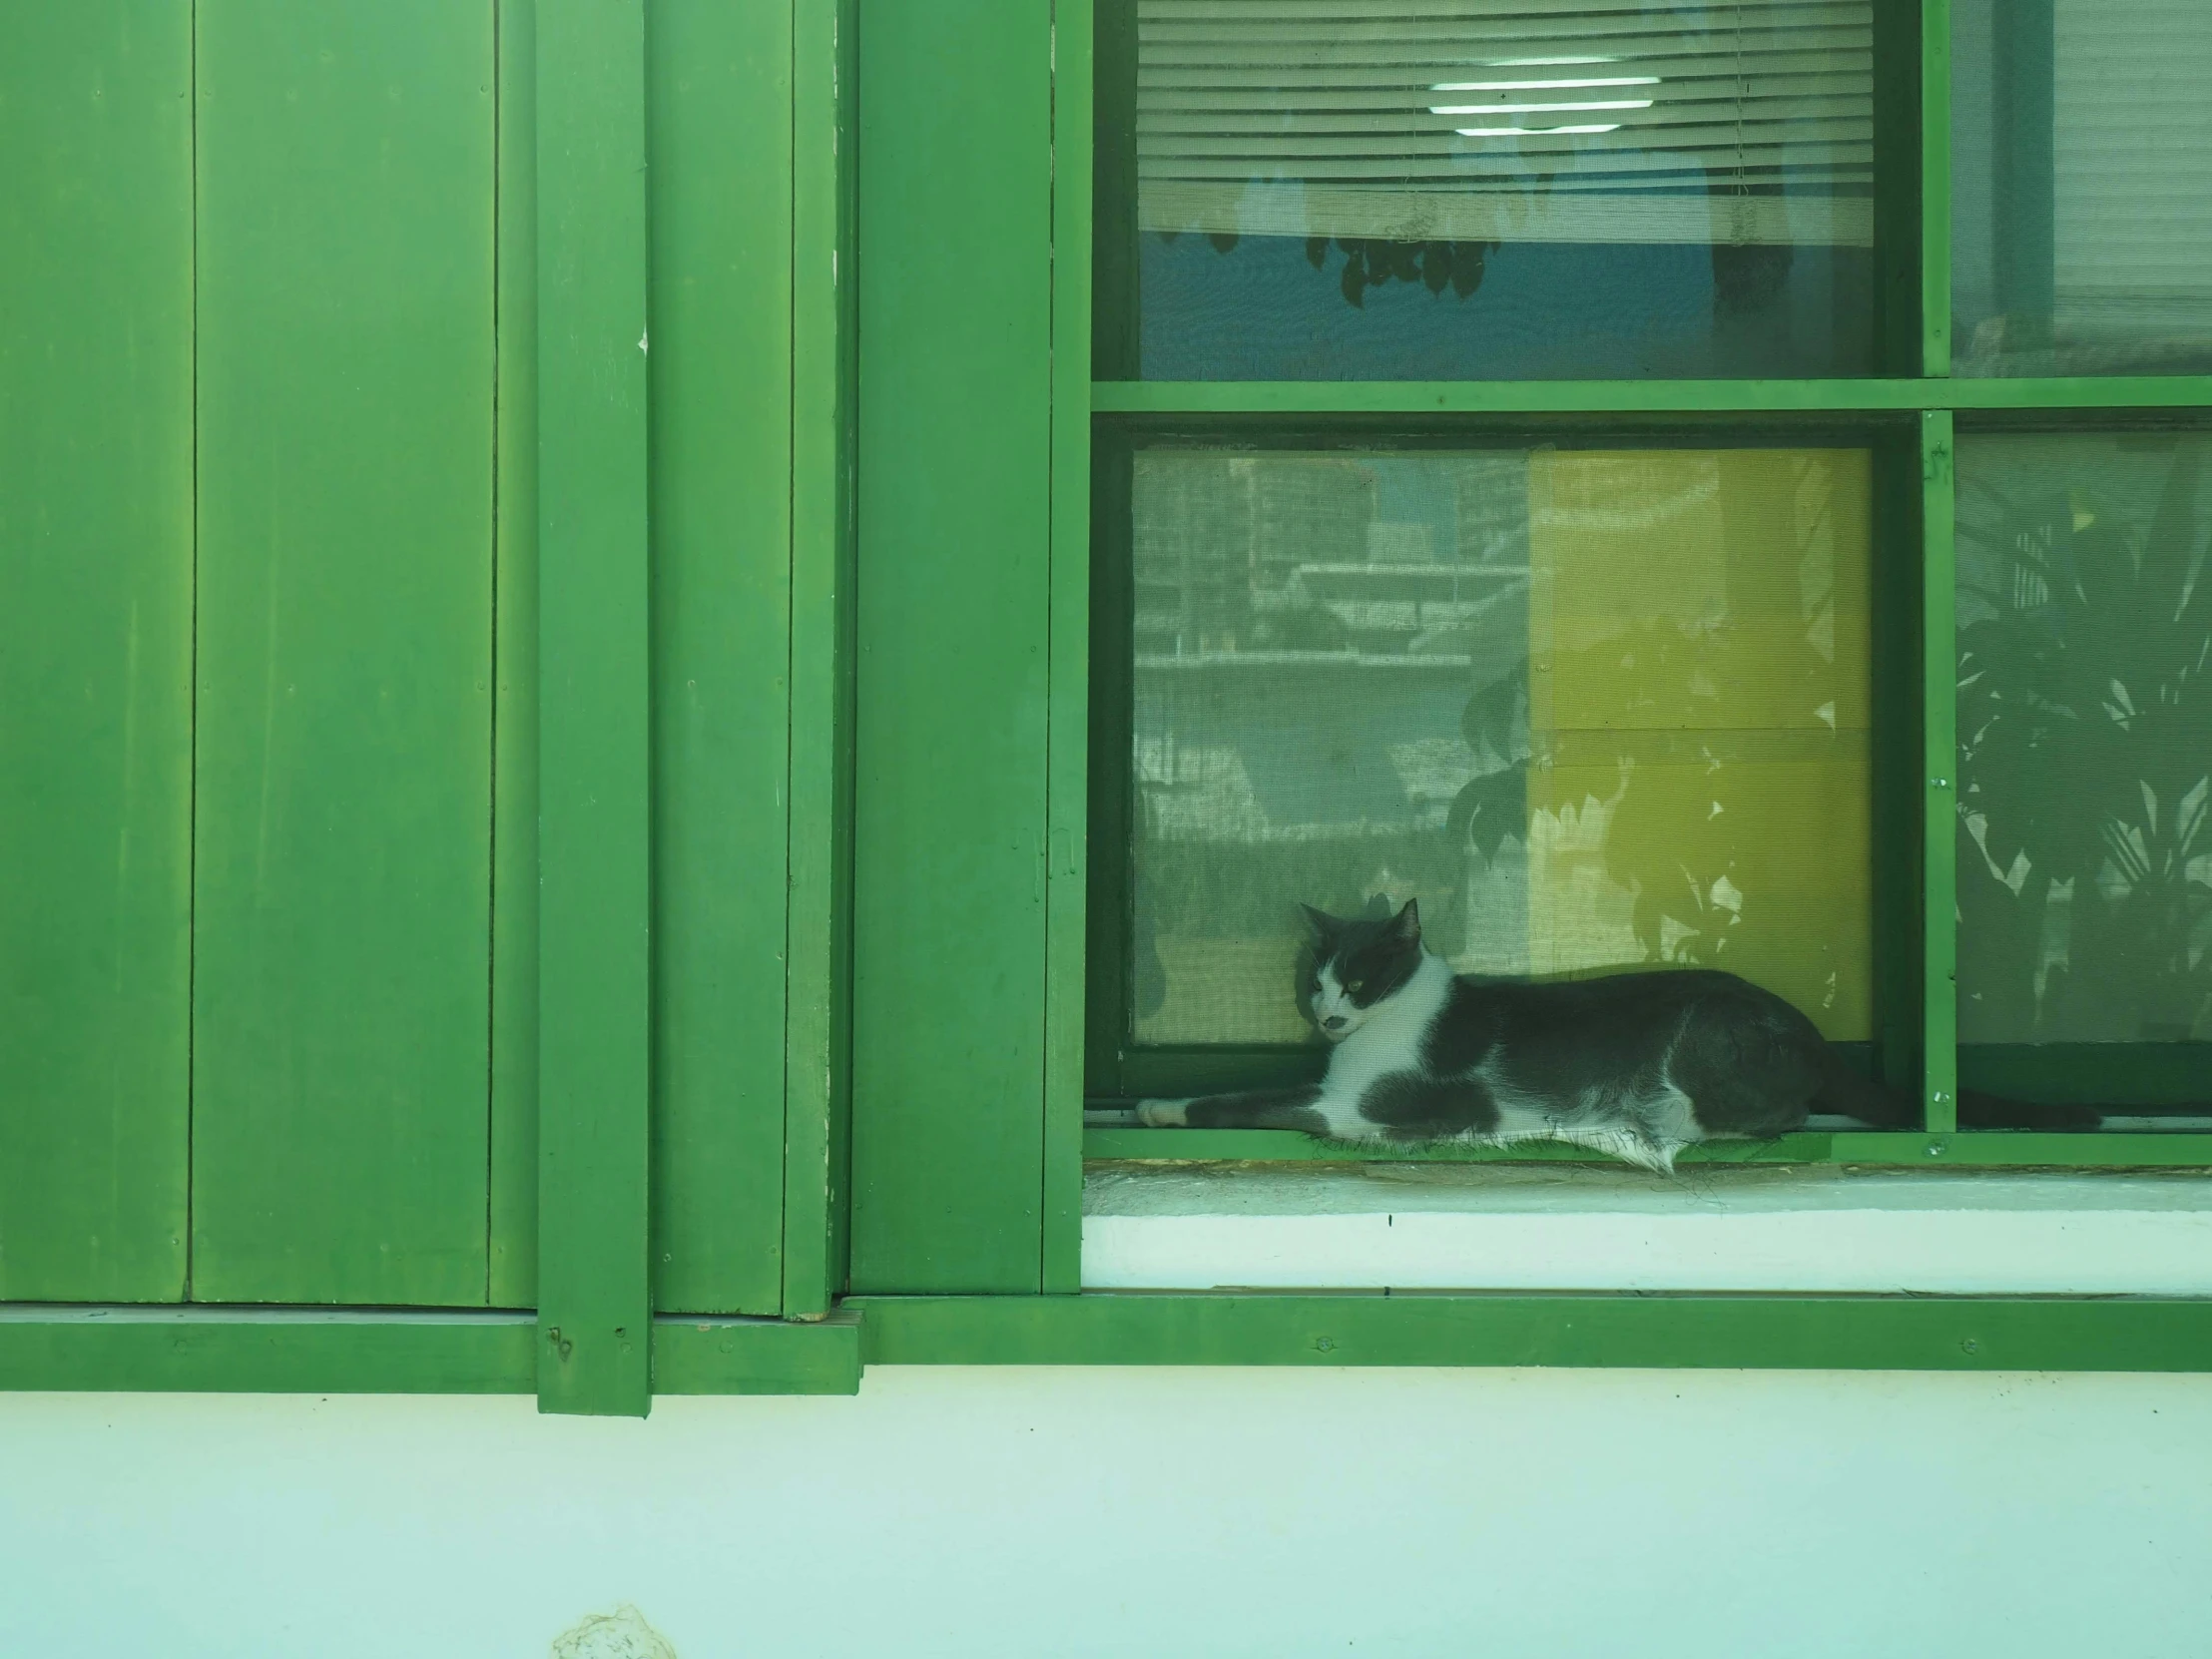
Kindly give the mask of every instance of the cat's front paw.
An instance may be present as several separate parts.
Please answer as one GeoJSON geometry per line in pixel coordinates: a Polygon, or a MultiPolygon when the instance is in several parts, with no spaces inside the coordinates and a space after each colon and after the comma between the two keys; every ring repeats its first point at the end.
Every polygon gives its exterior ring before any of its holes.
{"type": "Polygon", "coordinates": [[[1187,1127],[1186,1101],[1156,1099],[1141,1101],[1136,1109],[1139,1122],[1148,1127],[1187,1127]]]}

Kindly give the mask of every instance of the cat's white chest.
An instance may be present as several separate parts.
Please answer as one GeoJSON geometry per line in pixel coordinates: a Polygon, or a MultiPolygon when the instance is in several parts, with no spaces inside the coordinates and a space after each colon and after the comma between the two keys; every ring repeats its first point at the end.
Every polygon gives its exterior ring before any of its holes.
{"type": "Polygon", "coordinates": [[[1373,1018],[1334,1048],[1318,1107],[1328,1122],[1330,1134],[1339,1138],[1360,1139],[1375,1133],[1375,1126],[1360,1116],[1359,1103],[1372,1085],[1383,1077],[1420,1069],[1422,1047],[1429,1026],[1447,998],[1452,977],[1448,964],[1435,955],[1425,954],[1412,979],[1373,1018]]]}

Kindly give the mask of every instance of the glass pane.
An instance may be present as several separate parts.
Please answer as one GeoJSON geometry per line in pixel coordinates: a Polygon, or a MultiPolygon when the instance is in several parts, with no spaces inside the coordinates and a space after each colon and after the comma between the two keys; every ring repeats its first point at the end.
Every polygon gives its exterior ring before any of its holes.
{"type": "Polygon", "coordinates": [[[1653,962],[1722,965],[1788,996],[1839,1040],[1870,1035],[1869,453],[1850,449],[1239,454],[1149,449],[1134,461],[1134,1036],[1140,1044],[1300,1042],[1310,1036],[1292,997],[1300,900],[1343,913],[1417,896],[1429,942],[1463,971],[1569,976],[1653,962]]]}
{"type": "Polygon", "coordinates": [[[1959,1034],[1963,1043],[2166,1042],[2212,1039],[2212,596],[2204,581],[2212,503],[2212,438],[2167,434],[2135,436],[1965,436],[1958,441],[1959,841],[1957,845],[1959,1034]]]}
{"type": "Polygon", "coordinates": [[[2203,0],[1953,0],[1954,371],[1962,376],[2212,372],[2212,7],[2203,0]]]}
{"type": "Polygon", "coordinates": [[[1874,369],[1874,9],[1868,0],[1728,4],[1500,5],[1490,0],[1105,0],[1100,9],[1099,376],[1159,379],[1304,379],[1828,376],[1874,369]]]}

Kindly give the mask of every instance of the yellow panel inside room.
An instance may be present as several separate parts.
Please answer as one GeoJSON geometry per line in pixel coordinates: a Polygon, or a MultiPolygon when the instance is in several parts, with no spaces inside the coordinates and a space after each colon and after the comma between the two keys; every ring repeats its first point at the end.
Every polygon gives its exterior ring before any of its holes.
{"type": "Polygon", "coordinates": [[[1302,901],[1343,913],[1417,898],[1428,942],[1462,971],[1574,976],[1649,964],[1725,966],[1786,996],[1837,1040],[1871,1033],[1870,455],[1862,448],[1252,452],[1156,447],[1138,452],[1133,477],[1134,1037],[1142,1044],[1289,1043],[1308,1037],[1291,991],[1302,901]]]}

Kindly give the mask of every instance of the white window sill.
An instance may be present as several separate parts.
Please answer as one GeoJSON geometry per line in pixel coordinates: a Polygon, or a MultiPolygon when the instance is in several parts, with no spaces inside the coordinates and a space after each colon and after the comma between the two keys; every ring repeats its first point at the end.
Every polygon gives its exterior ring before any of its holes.
{"type": "Polygon", "coordinates": [[[1961,1173],[1698,1167],[1669,1180],[1632,1171],[1579,1167],[1373,1165],[1349,1169],[1124,1166],[1093,1169],[1085,1182],[1082,1280],[1086,1289],[1309,1289],[1714,1291],[2212,1296],[2212,1180],[2196,1174],[1961,1173]]]}

